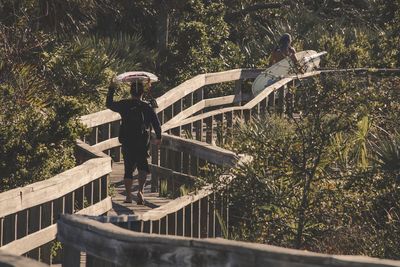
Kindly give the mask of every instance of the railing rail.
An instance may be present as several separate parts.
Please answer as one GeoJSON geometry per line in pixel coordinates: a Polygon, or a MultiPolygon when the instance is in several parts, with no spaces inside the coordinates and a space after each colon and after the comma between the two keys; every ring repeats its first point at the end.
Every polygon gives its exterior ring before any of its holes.
{"type": "Polygon", "coordinates": [[[329,267],[349,266],[360,267],[377,267],[400,266],[399,261],[384,260],[362,256],[336,256],[284,248],[267,245],[217,239],[194,239],[182,237],[153,235],[132,232],[110,224],[106,224],[76,215],[66,215],[60,218],[58,236],[66,248],[69,257],[63,262],[64,266],[78,266],[80,251],[85,251],[87,255],[87,266],[101,266],[105,264],[114,264],[118,266],[153,266],[157,265],[168,266],[272,266],[329,267]]]}

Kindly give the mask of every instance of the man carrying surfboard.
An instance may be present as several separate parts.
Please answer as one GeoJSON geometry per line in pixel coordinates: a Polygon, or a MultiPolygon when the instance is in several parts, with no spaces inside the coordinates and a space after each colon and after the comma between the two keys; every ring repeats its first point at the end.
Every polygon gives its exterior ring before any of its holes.
{"type": "Polygon", "coordinates": [[[137,204],[144,205],[144,186],[146,181],[146,177],[150,172],[148,163],[151,126],[156,134],[156,138],[153,143],[159,146],[161,143],[161,128],[160,123],[156,114],[152,107],[147,103],[142,100],[144,92],[144,85],[142,80],[134,80],[131,84],[130,91],[131,95],[131,99],[126,99],[114,102],[113,98],[116,87],[115,83],[111,82],[108,92],[106,102],[106,106],[113,111],[118,112],[121,116],[122,121],[119,134],[119,140],[122,145],[122,151],[124,159],[124,181],[126,192],[126,198],[125,202],[129,203],[132,202],[132,198],[133,170],[138,169],[138,175],[139,189],[137,195],[138,199],[137,204]]]}
{"type": "MultiPolygon", "coordinates": [[[[291,46],[292,39],[290,34],[286,33],[284,33],[281,37],[279,41],[278,45],[273,51],[271,55],[270,64],[270,66],[286,58],[287,57],[289,57],[295,65],[297,68],[299,65],[299,63],[295,55],[296,53],[295,49],[291,46]]],[[[303,72],[300,68],[299,69],[300,72],[303,72]]]]}

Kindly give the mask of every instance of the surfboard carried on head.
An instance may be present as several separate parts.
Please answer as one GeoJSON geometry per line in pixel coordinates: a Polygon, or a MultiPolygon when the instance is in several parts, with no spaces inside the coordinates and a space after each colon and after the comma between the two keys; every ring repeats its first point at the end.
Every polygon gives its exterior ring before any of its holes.
{"type": "Polygon", "coordinates": [[[326,51],[320,52],[319,53],[313,50],[305,50],[295,54],[296,58],[298,61],[299,65],[295,66],[294,62],[289,58],[286,58],[280,61],[268,68],[257,77],[254,81],[252,85],[252,90],[254,97],[266,88],[282,78],[294,75],[298,73],[298,69],[300,69],[304,72],[309,72],[313,70],[318,68],[320,63],[320,57],[326,54],[326,51]]]}
{"type": "Polygon", "coordinates": [[[135,81],[148,81],[152,83],[158,81],[158,77],[155,75],[149,72],[141,71],[129,71],[131,72],[126,72],[118,75],[115,79],[118,82],[130,82],[128,83],[135,81]]]}
{"type": "Polygon", "coordinates": [[[146,93],[149,104],[154,108],[157,108],[158,106],[156,99],[152,96],[150,87],[151,83],[158,82],[158,77],[152,73],[143,71],[129,71],[131,72],[126,72],[119,75],[115,77],[115,81],[121,83],[143,82],[143,83],[147,84],[146,89],[147,87],[147,91],[146,93]]]}

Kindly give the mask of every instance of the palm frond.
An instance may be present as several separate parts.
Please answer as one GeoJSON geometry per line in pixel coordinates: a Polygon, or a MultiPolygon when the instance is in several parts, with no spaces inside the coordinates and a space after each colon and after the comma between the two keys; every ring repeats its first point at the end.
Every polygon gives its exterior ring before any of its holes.
{"type": "Polygon", "coordinates": [[[389,171],[400,171],[400,136],[399,132],[394,134],[385,134],[379,138],[379,142],[373,145],[376,158],[375,157],[375,161],[382,170],[389,171]]]}

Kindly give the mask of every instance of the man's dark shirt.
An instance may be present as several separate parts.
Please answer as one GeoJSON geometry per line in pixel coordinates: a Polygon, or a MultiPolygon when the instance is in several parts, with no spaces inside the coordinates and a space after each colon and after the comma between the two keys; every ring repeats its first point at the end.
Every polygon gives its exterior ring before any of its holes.
{"type": "MultiPolygon", "coordinates": [[[[157,139],[161,139],[161,128],[160,123],[157,116],[152,107],[147,103],[137,99],[128,99],[117,101],[113,101],[114,90],[109,90],[106,101],[106,107],[110,109],[115,112],[118,112],[121,116],[122,121],[120,131],[120,137],[124,128],[126,129],[130,127],[126,126],[130,109],[134,106],[140,106],[142,110],[144,119],[144,124],[147,131],[150,131],[150,127],[152,126],[156,134],[157,139]]],[[[148,146],[148,144],[145,145],[148,146]]]]}

